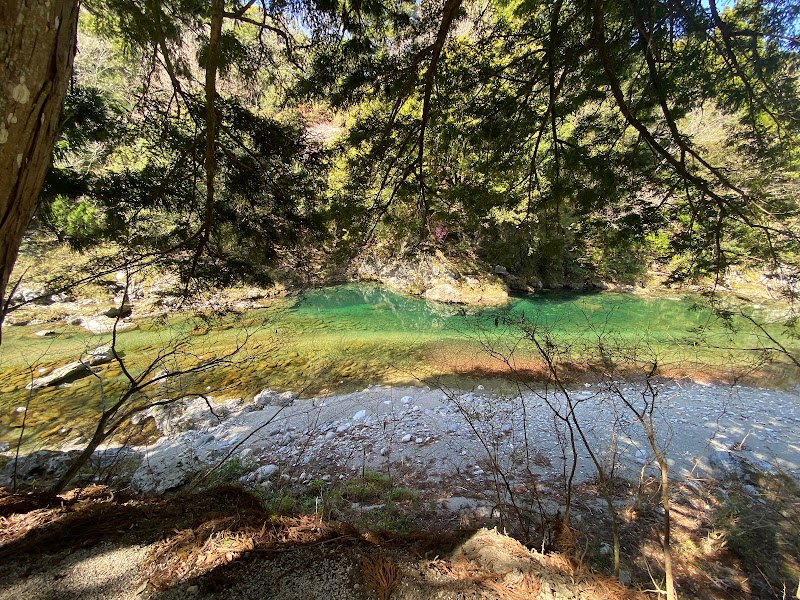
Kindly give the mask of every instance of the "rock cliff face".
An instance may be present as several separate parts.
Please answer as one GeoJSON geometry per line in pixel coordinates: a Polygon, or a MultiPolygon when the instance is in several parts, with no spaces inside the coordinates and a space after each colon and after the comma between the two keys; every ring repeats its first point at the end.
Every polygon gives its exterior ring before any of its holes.
{"type": "Polygon", "coordinates": [[[450,303],[474,305],[493,306],[505,304],[508,300],[508,293],[506,287],[496,275],[479,271],[472,267],[461,266],[437,250],[434,254],[425,254],[408,257],[384,257],[375,252],[365,255],[358,264],[356,270],[358,277],[364,280],[377,281],[400,293],[420,296],[428,300],[450,303]]]}

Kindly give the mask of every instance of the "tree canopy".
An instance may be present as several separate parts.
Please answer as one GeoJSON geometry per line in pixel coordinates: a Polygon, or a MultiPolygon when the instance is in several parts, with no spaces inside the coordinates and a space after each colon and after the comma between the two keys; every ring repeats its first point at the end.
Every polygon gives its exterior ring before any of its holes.
{"type": "Polygon", "coordinates": [[[270,279],[275,264],[319,260],[323,253],[354,254],[376,240],[406,242],[422,251],[468,252],[550,285],[583,278],[634,278],[656,260],[681,281],[743,267],[765,268],[793,288],[799,267],[798,176],[800,5],[784,1],[604,0],[533,2],[529,0],[380,2],[359,1],[89,0],[82,4],[76,57],[55,150],[39,204],[37,223],[80,249],[100,239],[115,239],[135,254],[158,253],[182,266],[185,277],[270,279]]]}

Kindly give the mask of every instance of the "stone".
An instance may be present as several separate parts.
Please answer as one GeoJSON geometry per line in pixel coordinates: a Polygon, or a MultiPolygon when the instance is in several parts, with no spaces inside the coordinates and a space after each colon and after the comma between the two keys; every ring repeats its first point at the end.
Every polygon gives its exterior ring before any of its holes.
{"type": "Polygon", "coordinates": [[[0,442],[0,452],[7,452],[10,448],[10,444],[7,442],[0,442]]]}
{"type": "Polygon", "coordinates": [[[278,465],[273,464],[269,464],[258,468],[252,474],[252,480],[257,483],[261,483],[271,478],[275,474],[279,471],[278,465]]]}
{"type": "Polygon", "coordinates": [[[411,441],[412,439],[412,438],[411,434],[406,434],[401,438],[401,442],[403,443],[407,443],[411,441]]]}
{"type": "MultiPolygon", "coordinates": [[[[79,450],[66,452],[47,450],[40,450],[25,456],[21,455],[16,466],[16,475],[18,480],[23,481],[50,479],[57,479],[66,473],[73,460],[80,454],[79,450]]],[[[15,461],[11,459],[2,471],[3,479],[11,480],[15,467],[15,461]]]]}
{"type": "Polygon", "coordinates": [[[42,330],[36,331],[34,335],[35,335],[39,337],[52,337],[57,335],[56,331],[51,329],[47,329],[49,330],[42,330]]]}
{"type": "Polygon", "coordinates": [[[29,390],[38,390],[49,386],[53,386],[72,381],[89,375],[91,372],[89,365],[80,361],[75,361],[54,370],[47,375],[32,380],[25,388],[29,390]]]}
{"type": "Polygon", "coordinates": [[[620,569],[619,574],[619,580],[621,584],[627,587],[632,585],[632,579],[631,574],[628,570],[620,569]]]}
{"type": "Polygon", "coordinates": [[[119,332],[134,329],[138,327],[135,323],[129,322],[118,322],[114,319],[111,319],[103,316],[81,319],[81,325],[90,332],[95,335],[101,335],[111,333],[114,329],[116,324],[116,331],[119,332]]]}
{"type": "Polygon", "coordinates": [[[509,273],[507,269],[502,265],[497,264],[499,265],[495,265],[494,269],[494,273],[497,275],[502,276],[507,276],[509,273]]]}
{"type": "Polygon", "coordinates": [[[168,439],[160,443],[155,447],[147,451],[142,464],[135,472],[131,480],[131,487],[134,491],[160,494],[183,487],[193,479],[206,466],[200,459],[195,447],[194,438],[189,434],[185,434],[173,439],[168,439]]]}
{"type": "Polygon", "coordinates": [[[709,459],[709,465],[716,476],[720,479],[742,479],[745,475],[741,460],[736,456],[730,452],[722,450],[718,450],[710,452],[709,459]]]}
{"type": "Polygon", "coordinates": [[[239,399],[233,399],[222,403],[209,405],[205,398],[201,397],[186,398],[163,405],[153,407],[141,413],[137,421],[141,422],[147,418],[151,417],[155,420],[156,426],[164,435],[173,435],[193,430],[207,430],[217,426],[225,419],[239,412],[243,409],[239,399]]]}
{"type": "Polygon", "coordinates": [[[434,286],[425,291],[421,296],[427,300],[455,304],[464,302],[461,292],[452,285],[446,283],[442,283],[434,286]]]}
{"type": "Polygon", "coordinates": [[[387,257],[378,250],[362,257],[356,269],[360,279],[380,281],[388,287],[401,293],[421,296],[429,300],[450,303],[485,305],[501,305],[508,302],[508,294],[504,284],[493,274],[467,271],[439,251],[431,254],[422,254],[409,258],[387,257]]]}
{"type": "Polygon", "coordinates": [[[406,405],[407,405],[413,402],[413,398],[410,396],[405,396],[401,398],[401,402],[406,405]]]}
{"type": "Polygon", "coordinates": [[[366,410],[359,410],[353,417],[354,422],[355,421],[361,421],[365,419],[366,417],[366,410]]]}
{"type": "Polygon", "coordinates": [[[336,432],[332,430],[330,431],[328,431],[325,436],[325,440],[328,441],[333,440],[336,436],[336,432]]]}
{"type": "Polygon", "coordinates": [[[89,352],[88,356],[89,358],[89,363],[91,366],[104,364],[110,362],[114,359],[114,354],[112,348],[105,344],[104,346],[100,346],[89,352]]]}
{"type": "Polygon", "coordinates": [[[291,391],[283,392],[281,393],[267,388],[258,393],[254,398],[254,403],[261,408],[268,406],[272,406],[287,407],[293,404],[298,395],[291,391]]]}
{"type": "Polygon", "coordinates": [[[115,319],[119,317],[125,317],[129,316],[132,312],[132,307],[128,302],[124,302],[121,307],[117,306],[110,308],[103,313],[102,314],[107,317],[115,319]]]}

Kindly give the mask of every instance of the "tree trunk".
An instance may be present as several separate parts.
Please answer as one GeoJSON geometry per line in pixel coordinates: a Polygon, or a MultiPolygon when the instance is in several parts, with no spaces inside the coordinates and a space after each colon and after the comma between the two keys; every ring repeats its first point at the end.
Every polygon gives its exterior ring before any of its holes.
{"type": "Polygon", "coordinates": [[[0,325],[6,307],[5,294],[23,235],[36,209],[44,178],[51,162],[53,146],[58,132],[62,106],[70,79],[75,48],[79,8],[77,0],[0,0],[0,114],[0,325]]]}

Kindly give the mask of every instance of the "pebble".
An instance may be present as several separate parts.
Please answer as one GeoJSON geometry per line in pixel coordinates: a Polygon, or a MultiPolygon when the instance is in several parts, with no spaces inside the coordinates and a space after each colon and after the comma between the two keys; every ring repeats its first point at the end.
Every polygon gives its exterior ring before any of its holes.
{"type": "Polygon", "coordinates": [[[406,405],[411,404],[409,403],[413,402],[413,398],[410,396],[405,396],[401,398],[401,402],[406,405]]]}
{"type": "Polygon", "coordinates": [[[412,435],[410,434],[406,434],[401,438],[401,442],[403,443],[407,443],[411,441],[412,437],[412,435]]]}
{"type": "Polygon", "coordinates": [[[366,415],[366,410],[360,410],[353,416],[353,420],[356,421],[361,421],[365,419],[366,415]]]}
{"type": "Polygon", "coordinates": [[[336,432],[332,430],[329,430],[325,435],[325,440],[328,441],[333,440],[336,436],[336,432]]]}

